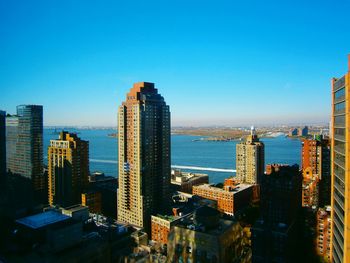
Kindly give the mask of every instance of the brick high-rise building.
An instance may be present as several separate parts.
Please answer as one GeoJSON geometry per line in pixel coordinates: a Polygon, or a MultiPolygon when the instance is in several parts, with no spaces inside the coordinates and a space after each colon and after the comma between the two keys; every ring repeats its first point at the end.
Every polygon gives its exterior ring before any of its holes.
{"type": "Polygon", "coordinates": [[[59,136],[59,140],[51,140],[48,150],[48,196],[50,205],[59,205],[65,207],[82,203],[81,202],[81,195],[88,182],[89,170],[89,142],[80,139],[77,135],[62,131],[59,136]]]}
{"type": "Polygon", "coordinates": [[[236,145],[236,178],[243,183],[254,184],[258,184],[260,179],[259,179],[264,173],[264,144],[259,141],[258,137],[255,133],[254,126],[251,130],[251,135],[248,136],[245,142],[240,143],[236,145]]]}
{"type": "Polygon", "coordinates": [[[321,136],[315,136],[315,139],[304,139],[302,142],[302,159],[303,183],[303,187],[302,194],[303,192],[302,205],[305,207],[315,207],[329,205],[330,203],[330,160],[330,148],[328,139],[324,138],[321,136]]]}
{"type": "Polygon", "coordinates": [[[118,116],[119,166],[118,212],[118,220],[143,227],[150,235],[151,223],[151,215],[169,209],[170,201],[170,183],[171,179],[170,154],[170,111],[163,98],[154,87],[154,83],[141,82],[135,84],[128,94],[126,100],[119,108],[118,116]]]}
{"type": "Polygon", "coordinates": [[[301,204],[301,183],[302,177],[299,171],[298,165],[289,166],[287,165],[267,165],[266,170],[266,174],[261,178],[260,191],[260,211],[261,216],[254,225],[251,230],[252,234],[252,263],[273,262],[293,262],[293,255],[295,251],[296,240],[298,227],[297,226],[297,219],[300,212],[301,204]]]}
{"type": "Polygon", "coordinates": [[[331,256],[331,260],[336,263],[341,262],[350,262],[350,203],[350,130],[350,54],[348,60],[348,73],[341,77],[332,79],[332,123],[331,132],[332,136],[331,143],[331,168],[332,180],[331,187],[332,227],[332,237],[331,241],[332,245],[331,256]]]}
{"type": "Polygon", "coordinates": [[[31,180],[34,192],[42,192],[45,188],[45,182],[43,170],[43,107],[39,105],[19,105],[17,108],[17,115],[6,116],[6,148],[7,168],[12,174],[16,174],[31,180]]]}
{"type": "Polygon", "coordinates": [[[319,203],[319,179],[318,175],[312,172],[312,169],[313,168],[309,167],[303,170],[302,195],[302,206],[305,207],[310,207],[317,208],[319,203]]]}

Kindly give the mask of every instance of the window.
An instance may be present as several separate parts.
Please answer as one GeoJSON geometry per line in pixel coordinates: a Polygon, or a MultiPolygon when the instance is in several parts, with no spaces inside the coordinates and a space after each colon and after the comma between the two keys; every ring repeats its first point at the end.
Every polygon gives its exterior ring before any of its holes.
{"type": "Polygon", "coordinates": [[[345,109],[345,102],[340,102],[342,103],[335,104],[334,108],[335,112],[340,111],[345,109]]]}
{"type": "Polygon", "coordinates": [[[345,124],[345,116],[343,115],[339,116],[336,116],[334,119],[335,126],[336,125],[344,126],[345,124]]]}
{"type": "Polygon", "coordinates": [[[335,92],[334,96],[335,100],[338,100],[345,99],[345,88],[343,88],[335,92]]]}

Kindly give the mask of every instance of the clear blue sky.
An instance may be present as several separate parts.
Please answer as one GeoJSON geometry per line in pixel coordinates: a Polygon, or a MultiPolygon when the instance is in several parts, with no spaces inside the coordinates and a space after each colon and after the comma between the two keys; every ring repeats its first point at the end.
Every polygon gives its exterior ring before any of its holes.
{"type": "Polygon", "coordinates": [[[330,111],[330,79],[334,76],[343,76],[347,70],[347,55],[350,51],[349,15],[350,1],[341,0],[333,1],[295,1],[199,1],[195,0],[157,1],[53,1],[19,1],[0,1],[0,108],[14,114],[17,104],[44,104],[44,124],[49,125],[104,125],[117,126],[117,108],[134,82],[145,81],[153,82],[171,107],[173,125],[223,125],[328,122],[330,111]]]}

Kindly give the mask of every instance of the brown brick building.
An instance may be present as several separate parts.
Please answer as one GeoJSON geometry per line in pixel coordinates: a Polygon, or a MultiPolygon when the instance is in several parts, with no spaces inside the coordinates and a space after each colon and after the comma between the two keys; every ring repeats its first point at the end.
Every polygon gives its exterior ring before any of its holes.
{"type": "Polygon", "coordinates": [[[234,215],[234,213],[243,208],[247,206],[252,201],[253,197],[253,190],[254,186],[247,184],[238,184],[233,187],[229,185],[223,187],[223,189],[207,184],[202,185],[193,187],[193,194],[211,200],[217,201],[217,206],[219,211],[223,212],[229,215],[234,215]]]}
{"type": "Polygon", "coordinates": [[[303,176],[302,197],[302,207],[317,207],[320,205],[322,206],[330,204],[330,190],[331,186],[330,167],[330,153],[329,140],[324,138],[321,136],[315,136],[315,139],[304,139],[302,142],[302,161],[301,159],[303,176]]]}
{"type": "Polygon", "coordinates": [[[162,244],[167,244],[168,242],[168,235],[171,229],[180,219],[180,217],[170,216],[156,215],[158,216],[153,216],[151,217],[152,225],[152,232],[151,239],[162,244]]]}
{"type": "Polygon", "coordinates": [[[151,225],[151,216],[168,209],[171,201],[170,192],[171,171],[170,164],[170,110],[164,99],[158,92],[153,83],[142,82],[135,83],[127,95],[126,99],[119,108],[118,113],[118,158],[119,168],[118,209],[118,220],[145,228],[146,232],[150,235],[151,225]]]}

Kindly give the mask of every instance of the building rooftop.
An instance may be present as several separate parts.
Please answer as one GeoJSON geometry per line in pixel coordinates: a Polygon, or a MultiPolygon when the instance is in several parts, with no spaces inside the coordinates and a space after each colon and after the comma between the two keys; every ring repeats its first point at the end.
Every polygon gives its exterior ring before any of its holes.
{"type": "Polygon", "coordinates": [[[220,218],[215,227],[212,227],[208,228],[201,224],[196,224],[194,221],[194,217],[193,219],[194,214],[192,214],[182,218],[175,227],[192,230],[192,231],[204,233],[211,235],[217,236],[220,235],[225,232],[234,225],[237,224],[237,221],[229,220],[224,219],[220,218]]]}
{"type": "Polygon", "coordinates": [[[36,229],[59,222],[64,221],[70,219],[70,217],[68,216],[55,211],[49,211],[31,216],[26,217],[16,220],[17,223],[21,224],[33,229],[36,229]]]}
{"type": "Polygon", "coordinates": [[[209,174],[198,173],[184,172],[180,170],[176,169],[172,169],[171,172],[171,182],[174,184],[180,184],[186,182],[187,182],[198,179],[199,178],[204,178],[202,177],[209,178],[208,175],[209,174]]]}
{"type": "Polygon", "coordinates": [[[152,217],[156,217],[162,219],[163,219],[170,222],[174,221],[180,218],[181,217],[170,215],[165,215],[157,214],[156,216],[152,216],[152,217]]]}
{"type": "Polygon", "coordinates": [[[78,204],[79,205],[75,205],[68,207],[64,208],[65,211],[69,211],[74,212],[79,211],[88,210],[88,208],[89,207],[85,206],[78,204]]]}
{"type": "Polygon", "coordinates": [[[195,187],[204,189],[213,190],[221,192],[223,191],[225,192],[229,192],[234,194],[242,191],[247,189],[254,186],[250,184],[239,183],[241,184],[238,184],[234,187],[227,187],[227,190],[222,188],[216,187],[214,185],[210,184],[204,184],[197,186],[193,186],[195,187]]]}

